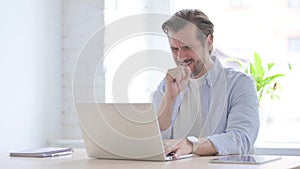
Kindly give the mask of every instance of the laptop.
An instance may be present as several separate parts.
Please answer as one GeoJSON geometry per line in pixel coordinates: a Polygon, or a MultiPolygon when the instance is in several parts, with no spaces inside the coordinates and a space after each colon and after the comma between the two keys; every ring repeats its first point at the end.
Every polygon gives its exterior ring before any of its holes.
{"type": "MultiPolygon", "coordinates": [[[[163,143],[160,132],[156,114],[151,103],[75,103],[76,111],[88,156],[92,158],[113,159],[147,160],[154,161],[167,161],[175,159],[172,155],[165,156],[165,153],[163,143]]],[[[178,159],[191,157],[192,153],[181,157],[178,159]]]]}

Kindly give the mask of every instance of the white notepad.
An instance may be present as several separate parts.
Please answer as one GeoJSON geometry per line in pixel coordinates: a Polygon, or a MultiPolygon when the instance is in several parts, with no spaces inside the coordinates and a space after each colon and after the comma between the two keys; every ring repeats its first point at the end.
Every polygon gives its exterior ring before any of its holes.
{"type": "Polygon", "coordinates": [[[47,147],[43,148],[29,149],[26,150],[10,152],[10,156],[17,157],[52,157],[57,156],[68,155],[72,154],[74,150],[70,147],[66,148],[54,147],[47,147]]]}

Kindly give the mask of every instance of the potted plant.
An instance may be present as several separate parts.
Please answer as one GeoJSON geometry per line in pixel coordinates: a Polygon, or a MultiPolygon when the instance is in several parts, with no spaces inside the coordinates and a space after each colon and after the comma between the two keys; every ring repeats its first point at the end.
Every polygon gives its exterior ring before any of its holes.
{"type": "MultiPolygon", "coordinates": [[[[258,138],[256,142],[256,146],[262,143],[262,137],[264,134],[264,132],[268,117],[268,112],[262,104],[262,98],[269,96],[272,101],[275,98],[280,99],[279,95],[275,92],[280,88],[280,86],[277,80],[281,77],[285,76],[285,74],[281,73],[274,74],[270,74],[270,70],[274,67],[275,63],[269,63],[266,65],[263,64],[261,58],[257,52],[254,52],[254,56],[253,61],[248,62],[248,63],[235,58],[231,58],[227,59],[229,61],[238,63],[242,68],[244,72],[245,73],[251,76],[254,80],[256,84],[256,89],[259,102],[260,128],[258,138]]],[[[290,70],[292,69],[290,64],[288,64],[288,66],[290,70]]]]}
{"type": "MultiPolygon", "coordinates": [[[[257,93],[259,102],[260,104],[264,95],[269,95],[271,99],[277,98],[277,99],[281,98],[276,94],[276,90],[281,87],[280,86],[277,80],[280,76],[281,77],[286,75],[282,73],[272,74],[270,74],[270,70],[274,67],[275,63],[268,63],[265,67],[262,62],[261,58],[257,52],[254,52],[254,60],[248,63],[247,63],[235,58],[229,58],[228,61],[232,61],[238,63],[242,68],[244,72],[245,73],[251,76],[255,80],[257,93]]],[[[291,70],[291,66],[292,65],[288,64],[290,70],[291,70]]]]}

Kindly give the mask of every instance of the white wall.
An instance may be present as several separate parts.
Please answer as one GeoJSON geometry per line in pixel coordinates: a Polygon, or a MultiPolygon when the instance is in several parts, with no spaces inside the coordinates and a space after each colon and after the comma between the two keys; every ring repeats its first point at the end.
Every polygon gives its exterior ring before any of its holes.
{"type": "Polygon", "coordinates": [[[60,137],[61,119],[61,51],[61,0],[55,0],[45,1],[43,0],[0,0],[0,82],[0,131],[1,135],[0,144],[0,152],[33,147],[43,146],[47,144],[47,139],[60,137]]]}
{"type": "MultiPolygon", "coordinates": [[[[62,122],[63,126],[62,130],[63,134],[63,137],[56,140],[51,140],[52,144],[56,145],[65,144],[69,144],[73,145],[72,141],[82,138],[80,128],[76,117],[75,116],[72,91],[72,84],[74,76],[74,70],[77,60],[88,40],[100,29],[104,27],[104,15],[103,11],[104,7],[104,0],[63,0],[62,7],[62,53],[62,61],[63,87],[62,91],[63,95],[63,107],[62,122]]],[[[86,82],[82,81],[85,89],[90,88],[91,90],[81,93],[84,97],[90,94],[88,91],[94,91],[94,86],[85,86],[86,82]]],[[[104,93],[104,79],[97,86],[97,88],[99,93],[104,93]]],[[[99,43],[98,48],[101,54],[103,46],[101,43],[99,43]]],[[[82,77],[87,76],[87,72],[81,72],[82,77]]],[[[97,57],[102,57],[100,53],[97,57]]],[[[101,42],[104,39],[99,39],[101,42]]],[[[105,75],[99,75],[103,77],[105,75]]]]}

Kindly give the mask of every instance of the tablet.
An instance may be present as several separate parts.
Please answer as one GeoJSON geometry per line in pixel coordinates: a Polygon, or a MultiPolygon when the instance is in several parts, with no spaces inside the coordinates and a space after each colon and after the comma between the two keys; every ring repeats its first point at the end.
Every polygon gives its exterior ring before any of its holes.
{"type": "Polygon", "coordinates": [[[277,160],[281,159],[282,158],[278,156],[256,155],[231,155],[229,156],[221,157],[212,159],[208,162],[215,163],[225,163],[242,164],[261,164],[277,160]]]}

